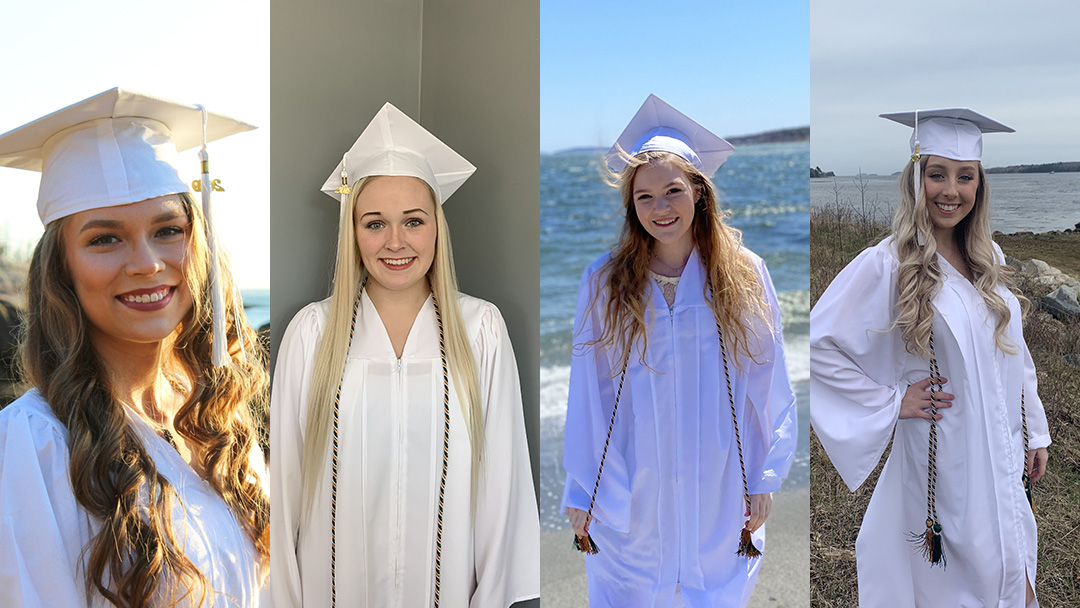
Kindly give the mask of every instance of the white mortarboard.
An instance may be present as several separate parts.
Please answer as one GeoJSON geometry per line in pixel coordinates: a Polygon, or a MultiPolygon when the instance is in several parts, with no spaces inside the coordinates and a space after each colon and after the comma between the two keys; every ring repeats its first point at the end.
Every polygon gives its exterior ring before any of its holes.
{"type": "Polygon", "coordinates": [[[651,93],[604,158],[608,165],[614,171],[621,171],[627,164],[623,154],[631,156],[648,151],[662,151],[672,153],[684,158],[708,177],[712,176],[734,150],[732,145],[651,93]]]}
{"type": "Polygon", "coordinates": [[[189,192],[189,186],[181,179],[173,161],[177,152],[200,145],[201,175],[200,187],[210,258],[210,278],[213,314],[213,365],[224,365],[227,358],[221,277],[219,267],[219,249],[210,206],[211,183],[206,142],[253,129],[252,125],[206,111],[200,106],[181,104],[117,88],[113,88],[0,135],[0,165],[42,172],[37,207],[43,224],[83,211],[129,204],[165,195],[189,192]]]}
{"type": "Polygon", "coordinates": [[[947,108],[941,109],[882,114],[879,116],[894,121],[914,129],[910,142],[911,153],[920,155],[934,155],[958,161],[981,161],[982,153],[982,133],[1015,132],[1012,128],[977,112],[966,108],[947,108]]]}
{"type": "Polygon", "coordinates": [[[432,187],[441,205],[477,170],[472,164],[390,103],[386,103],[366,127],[322,186],[320,191],[344,201],[351,185],[361,178],[373,176],[410,176],[420,178],[432,187]]]}
{"type": "MultiPolygon", "coordinates": [[[[179,175],[173,163],[177,150],[185,150],[203,143],[202,108],[172,102],[117,88],[113,88],[0,135],[0,165],[42,172],[38,200],[38,212],[43,224],[82,211],[131,203],[167,194],[186,192],[190,189],[179,175]]],[[[207,113],[206,142],[256,128],[251,125],[213,113],[207,113]]]]}

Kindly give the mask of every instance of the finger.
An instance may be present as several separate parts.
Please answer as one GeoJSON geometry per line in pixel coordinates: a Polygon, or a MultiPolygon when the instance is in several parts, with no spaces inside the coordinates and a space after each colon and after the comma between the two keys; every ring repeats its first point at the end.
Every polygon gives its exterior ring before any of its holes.
{"type": "Polygon", "coordinates": [[[929,409],[920,410],[917,416],[918,417],[928,420],[940,420],[944,417],[940,413],[935,416],[931,413],[929,409]]]}
{"type": "Polygon", "coordinates": [[[932,379],[928,377],[911,385],[912,386],[920,390],[925,391],[930,386],[932,379]]]}
{"type": "Polygon", "coordinates": [[[1031,476],[1033,483],[1037,481],[1043,477],[1045,473],[1048,460],[1048,453],[1044,450],[1040,449],[1035,451],[1033,472],[1031,476]]]}

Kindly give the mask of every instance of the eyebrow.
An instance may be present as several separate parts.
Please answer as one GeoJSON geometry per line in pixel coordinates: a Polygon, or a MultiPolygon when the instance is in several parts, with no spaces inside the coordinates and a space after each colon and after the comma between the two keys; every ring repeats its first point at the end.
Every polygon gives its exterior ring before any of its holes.
{"type": "MultiPolygon", "coordinates": [[[[422,208],[416,208],[402,212],[402,215],[406,215],[416,213],[418,212],[426,215],[430,215],[422,208]]],[[[383,212],[377,211],[373,211],[371,212],[367,212],[361,215],[360,220],[369,215],[381,216],[383,212]]]]}
{"type": "MultiPolygon", "coordinates": [[[[677,185],[682,186],[678,178],[674,180],[663,186],[663,188],[667,188],[673,185],[677,185]]],[[[640,189],[633,190],[633,194],[637,194],[643,192],[647,192],[647,189],[642,188],[640,189]]]]}
{"type": "MultiPolygon", "coordinates": [[[[927,165],[926,169],[928,170],[934,168],[941,170],[947,170],[947,167],[945,165],[938,163],[932,163],[927,165]]],[[[969,171],[975,171],[976,167],[973,165],[963,165],[958,168],[959,171],[971,170],[969,171]]]]}
{"type": "MultiPolygon", "coordinates": [[[[80,234],[88,230],[95,229],[117,229],[122,228],[124,224],[122,221],[110,219],[94,219],[86,222],[79,230],[80,234]]],[[[180,217],[185,214],[177,211],[171,210],[162,213],[156,216],[151,219],[151,224],[157,224],[172,221],[180,217]]]]}

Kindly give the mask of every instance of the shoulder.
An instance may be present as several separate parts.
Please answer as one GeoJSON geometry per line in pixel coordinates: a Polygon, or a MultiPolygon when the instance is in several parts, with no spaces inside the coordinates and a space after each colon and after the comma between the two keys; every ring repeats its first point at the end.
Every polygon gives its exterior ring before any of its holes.
{"type": "Polygon", "coordinates": [[[294,335],[298,334],[305,339],[312,336],[319,337],[323,331],[329,314],[331,297],[309,304],[300,309],[292,318],[286,330],[286,335],[294,335]]]}
{"type": "Polygon", "coordinates": [[[55,415],[50,406],[35,387],[27,392],[0,411],[0,439],[4,438],[17,427],[30,431],[37,438],[55,437],[66,441],[66,428],[55,415]]]}
{"type": "Polygon", "coordinates": [[[459,292],[458,297],[458,305],[469,336],[474,339],[484,335],[499,334],[505,331],[505,321],[496,305],[483,299],[459,292]]]}
{"type": "Polygon", "coordinates": [[[1006,260],[1003,251],[999,245],[996,241],[991,240],[992,250],[993,248],[994,261],[999,265],[1006,265],[1006,260]]]}

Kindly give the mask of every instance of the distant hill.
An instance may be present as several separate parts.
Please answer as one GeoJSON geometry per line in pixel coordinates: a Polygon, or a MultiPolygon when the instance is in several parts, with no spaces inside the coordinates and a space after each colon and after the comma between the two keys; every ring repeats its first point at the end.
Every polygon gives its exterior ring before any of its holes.
{"type": "Polygon", "coordinates": [[[1030,165],[1017,165],[1002,167],[998,167],[986,169],[986,173],[991,174],[1009,174],[1032,173],[1071,172],[1080,172],[1080,162],[1059,162],[1055,163],[1030,165]]]}
{"type": "Polygon", "coordinates": [[[824,178],[835,177],[835,173],[831,171],[825,172],[819,167],[814,167],[810,169],[810,178],[824,178]]]}
{"type": "MultiPolygon", "coordinates": [[[[774,130],[750,135],[726,137],[724,138],[734,146],[757,144],[777,143],[807,141],[810,136],[810,126],[774,130]]],[[[581,146],[557,151],[552,155],[602,155],[608,151],[608,147],[581,146]]]]}

